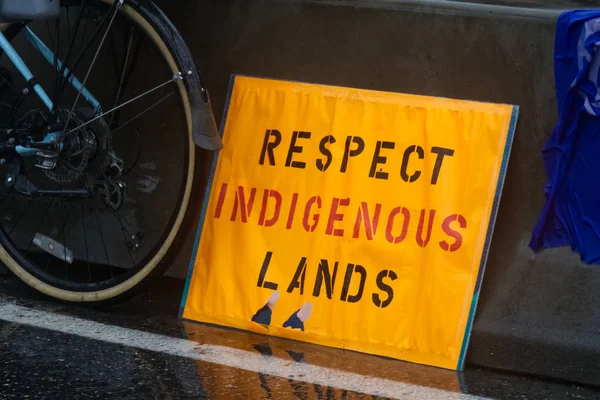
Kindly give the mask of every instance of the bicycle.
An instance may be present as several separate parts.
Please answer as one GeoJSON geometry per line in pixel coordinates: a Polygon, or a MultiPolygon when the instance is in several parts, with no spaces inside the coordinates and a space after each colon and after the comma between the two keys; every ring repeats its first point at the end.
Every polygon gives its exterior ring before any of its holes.
{"type": "Polygon", "coordinates": [[[169,265],[164,261],[181,229],[187,212],[193,185],[196,147],[214,151],[222,148],[207,90],[203,86],[189,49],[169,18],[151,0],[0,0],[0,187],[0,260],[20,279],[35,290],[60,301],[92,305],[102,305],[118,301],[134,293],[152,274],[160,272],[169,265]]]}

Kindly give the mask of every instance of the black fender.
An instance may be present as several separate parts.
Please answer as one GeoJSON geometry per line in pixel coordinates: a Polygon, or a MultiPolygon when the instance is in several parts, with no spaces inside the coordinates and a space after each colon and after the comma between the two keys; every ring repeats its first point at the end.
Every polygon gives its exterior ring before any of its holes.
{"type": "Polygon", "coordinates": [[[213,151],[222,149],[223,145],[215,119],[208,91],[202,84],[200,73],[196,66],[188,46],[172,22],[156,4],[150,0],[126,0],[125,3],[134,6],[150,23],[163,39],[172,52],[181,70],[189,97],[192,114],[192,135],[194,143],[201,148],[213,151]]]}

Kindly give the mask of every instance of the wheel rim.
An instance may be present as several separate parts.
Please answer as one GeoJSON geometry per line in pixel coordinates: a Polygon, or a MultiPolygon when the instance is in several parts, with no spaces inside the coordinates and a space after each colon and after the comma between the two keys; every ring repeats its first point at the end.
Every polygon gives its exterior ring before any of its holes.
{"type": "MultiPolygon", "coordinates": [[[[98,282],[87,283],[82,281],[76,282],[63,281],[59,279],[53,280],[53,275],[45,277],[43,272],[34,268],[27,268],[27,261],[32,265],[30,256],[28,261],[20,252],[16,250],[13,241],[6,241],[10,229],[7,224],[3,229],[5,248],[0,250],[0,254],[7,258],[9,266],[25,280],[41,291],[66,300],[81,301],[101,300],[121,293],[134,286],[150,272],[164,255],[174,238],[175,234],[181,223],[190,194],[193,163],[193,154],[189,132],[190,122],[189,106],[183,85],[180,81],[177,85],[178,92],[184,105],[186,127],[185,132],[186,149],[185,153],[187,169],[182,179],[180,195],[168,224],[173,229],[167,229],[155,238],[156,245],[144,258],[139,260],[126,271],[112,278],[98,282]]],[[[140,18],[136,11],[128,6],[124,6],[122,10],[124,15],[137,22],[143,31],[155,39],[159,36],[146,21],[140,18]]],[[[124,234],[130,221],[117,216],[115,224],[119,224],[123,228],[121,234],[124,234]]],[[[174,59],[169,54],[166,61],[172,71],[176,71],[174,59]]],[[[160,40],[157,44],[163,51],[167,48],[160,40]]],[[[109,266],[113,264],[108,253],[106,262],[109,266]]],[[[59,208],[63,213],[68,211],[62,204],[59,208]]],[[[158,182],[146,181],[150,185],[158,182]]]]}

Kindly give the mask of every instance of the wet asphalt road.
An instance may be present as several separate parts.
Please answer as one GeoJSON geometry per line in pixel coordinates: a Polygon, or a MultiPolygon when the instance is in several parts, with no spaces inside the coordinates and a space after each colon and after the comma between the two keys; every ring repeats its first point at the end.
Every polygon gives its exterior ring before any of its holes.
{"type": "Polygon", "coordinates": [[[127,302],[102,310],[79,309],[48,301],[30,291],[12,277],[0,277],[0,399],[82,399],[105,398],[132,399],[227,399],[231,398],[274,399],[374,399],[394,397],[412,399],[475,399],[480,398],[515,399],[600,399],[600,393],[597,389],[488,371],[471,367],[463,374],[383,358],[198,324],[182,323],[177,316],[183,281],[166,278],[157,279],[141,295],[127,302]],[[219,349],[214,353],[200,351],[201,357],[190,356],[185,348],[191,341],[208,349],[219,349]],[[371,394],[360,393],[363,388],[354,374],[365,376],[364,389],[371,394]],[[373,395],[380,383],[384,396],[373,395]]]}

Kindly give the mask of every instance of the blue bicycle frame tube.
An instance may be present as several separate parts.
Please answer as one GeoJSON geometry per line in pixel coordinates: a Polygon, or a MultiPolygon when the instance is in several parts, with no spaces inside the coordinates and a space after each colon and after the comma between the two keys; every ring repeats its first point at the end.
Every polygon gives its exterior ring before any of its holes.
{"type": "MultiPolygon", "coordinates": [[[[5,53],[23,76],[27,82],[30,82],[33,77],[33,75],[24,62],[6,38],[4,34],[0,31],[0,47],[5,53]]],[[[39,83],[35,83],[33,88],[39,97],[49,110],[52,110],[53,106],[53,102],[51,100],[45,92],[39,83]]]]}
{"type": "MultiPolygon", "coordinates": [[[[19,71],[27,82],[31,82],[34,77],[32,73],[2,32],[0,30],[0,47],[19,71]]],[[[28,39],[49,63],[54,64],[54,54],[33,32],[29,27],[26,27],[28,39]]],[[[101,108],[100,104],[97,100],[81,83],[74,75],[68,80],[76,90],[80,90],[85,99],[93,106],[96,112],[101,112],[101,108]]],[[[50,112],[53,108],[53,103],[40,84],[35,82],[33,86],[34,90],[50,112]]],[[[31,156],[36,154],[39,150],[34,148],[21,146],[16,146],[15,151],[22,156],[31,156]]],[[[38,144],[47,144],[55,140],[60,136],[60,132],[54,132],[46,135],[43,141],[38,144]]],[[[62,62],[57,59],[57,67],[59,71],[62,67],[62,62]]],[[[64,76],[66,77],[70,71],[65,67],[64,76]]]]}
{"type": "MultiPolygon", "coordinates": [[[[52,66],[54,62],[54,54],[43,42],[29,27],[25,27],[28,33],[27,38],[37,50],[41,52],[42,55],[52,66]]],[[[81,94],[94,108],[97,113],[102,113],[101,106],[97,99],[84,87],[83,88],[81,83],[73,74],[69,80],[69,81],[77,91],[81,90],[81,94]]],[[[62,63],[59,58],[57,61],[57,68],[59,71],[62,67],[62,63]]],[[[64,77],[67,77],[70,72],[68,68],[65,68],[64,77]]]]}
{"type": "MultiPolygon", "coordinates": [[[[35,148],[19,146],[20,145],[15,146],[15,150],[19,155],[24,156],[31,156],[37,154],[40,150],[35,148]]],[[[58,139],[60,136],[60,132],[54,132],[52,133],[46,134],[43,141],[36,143],[41,144],[46,144],[50,143],[54,140],[58,139]]],[[[62,148],[62,143],[60,147],[62,148]]]]}

